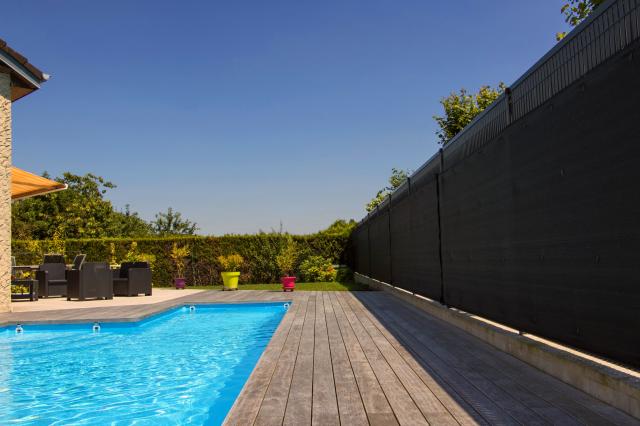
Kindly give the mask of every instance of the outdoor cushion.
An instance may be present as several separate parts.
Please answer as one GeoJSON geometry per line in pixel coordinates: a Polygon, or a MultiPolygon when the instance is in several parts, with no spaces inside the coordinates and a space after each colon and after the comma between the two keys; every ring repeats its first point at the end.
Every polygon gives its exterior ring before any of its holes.
{"type": "Polygon", "coordinates": [[[42,296],[47,297],[53,295],[66,295],[67,289],[66,265],[63,263],[47,263],[39,266],[39,269],[36,273],[36,278],[38,281],[38,286],[39,292],[42,296]]]}
{"type": "Polygon", "coordinates": [[[39,271],[47,271],[47,277],[50,282],[56,280],[66,280],[65,272],[66,270],[66,265],[63,263],[46,263],[39,266],[39,271]]]}
{"type": "Polygon", "coordinates": [[[60,263],[64,264],[65,262],[64,255],[58,254],[46,254],[45,256],[44,254],[43,264],[58,263],[60,263]]]}
{"type": "Polygon", "coordinates": [[[129,270],[131,268],[149,268],[149,264],[146,262],[125,262],[121,264],[120,273],[120,278],[128,278],[129,270]]]}
{"type": "Polygon", "coordinates": [[[112,273],[107,262],[85,262],[80,270],[74,270],[68,271],[67,299],[76,298],[83,301],[87,298],[102,298],[109,299],[113,298],[113,290],[112,273]]]}
{"type": "Polygon", "coordinates": [[[141,294],[152,295],[152,273],[150,266],[147,262],[123,262],[120,269],[113,271],[113,289],[115,295],[131,296],[141,294]]]}

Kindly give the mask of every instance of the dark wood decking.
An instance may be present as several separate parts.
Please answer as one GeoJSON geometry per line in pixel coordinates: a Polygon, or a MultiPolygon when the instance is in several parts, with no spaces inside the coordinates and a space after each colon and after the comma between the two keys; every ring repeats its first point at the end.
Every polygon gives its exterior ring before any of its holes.
{"type": "Polygon", "coordinates": [[[636,420],[494,348],[456,328],[436,319],[384,292],[303,292],[289,293],[258,291],[208,292],[152,305],[146,305],[9,314],[0,314],[0,322],[34,322],[134,320],[180,304],[196,302],[236,302],[278,300],[294,301],[226,419],[228,425],[299,425],[316,424],[320,425],[521,424],[640,424],[636,420]]]}

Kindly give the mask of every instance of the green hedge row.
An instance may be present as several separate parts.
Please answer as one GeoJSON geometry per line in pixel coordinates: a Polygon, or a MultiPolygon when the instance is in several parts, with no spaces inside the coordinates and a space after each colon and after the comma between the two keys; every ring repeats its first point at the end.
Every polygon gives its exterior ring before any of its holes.
{"type": "MultiPolygon", "coordinates": [[[[220,272],[216,259],[219,255],[240,254],[246,262],[241,269],[241,282],[264,283],[279,282],[280,274],[276,265],[275,259],[285,241],[285,236],[281,234],[259,234],[251,235],[212,237],[178,237],[86,239],[28,241],[16,240],[12,241],[12,252],[18,264],[39,264],[45,253],[64,253],[69,263],[77,253],[86,253],[88,261],[121,262],[135,240],[139,252],[155,256],[153,276],[154,286],[168,286],[172,284],[175,268],[169,254],[174,242],[181,246],[188,246],[190,251],[186,267],[186,276],[188,285],[208,285],[221,283],[220,272]]],[[[348,237],[318,234],[306,236],[293,236],[299,249],[298,264],[313,255],[319,255],[330,259],[335,263],[344,263],[348,237]]]]}

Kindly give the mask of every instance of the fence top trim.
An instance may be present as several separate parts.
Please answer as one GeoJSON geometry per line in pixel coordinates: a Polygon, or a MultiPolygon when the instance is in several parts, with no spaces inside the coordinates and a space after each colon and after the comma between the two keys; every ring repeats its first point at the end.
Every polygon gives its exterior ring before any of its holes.
{"type": "Polygon", "coordinates": [[[558,42],[545,54],[537,61],[520,77],[509,87],[512,89],[518,86],[523,82],[544,64],[557,54],[562,48],[576,38],[596,19],[617,2],[617,0],[606,0],[593,12],[578,25],[571,30],[563,39],[558,42]]]}

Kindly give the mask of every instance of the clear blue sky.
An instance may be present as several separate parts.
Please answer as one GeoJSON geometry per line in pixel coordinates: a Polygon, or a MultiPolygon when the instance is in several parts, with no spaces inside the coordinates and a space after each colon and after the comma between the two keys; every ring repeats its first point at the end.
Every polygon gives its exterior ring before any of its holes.
{"type": "Polygon", "coordinates": [[[439,98],[460,87],[476,90],[482,84],[514,81],[555,43],[554,34],[566,28],[559,11],[562,0],[431,1],[419,0],[393,1],[153,1],[19,0],[3,5],[4,20],[0,36],[53,78],[38,92],[14,104],[14,165],[36,172],[48,171],[55,176],[68,170],[78,174],[93,172],[119,185],[109,196],[119,209],[128,203],[146,219],[171,206],[199,224],[202,234],[248,233],[280,227],[296,233],[317,231],[338,218],[362,218],[365,203],[386,183],[391,167],[416,168],[437,150],[433,115],[440,113],[439,98]]]}

